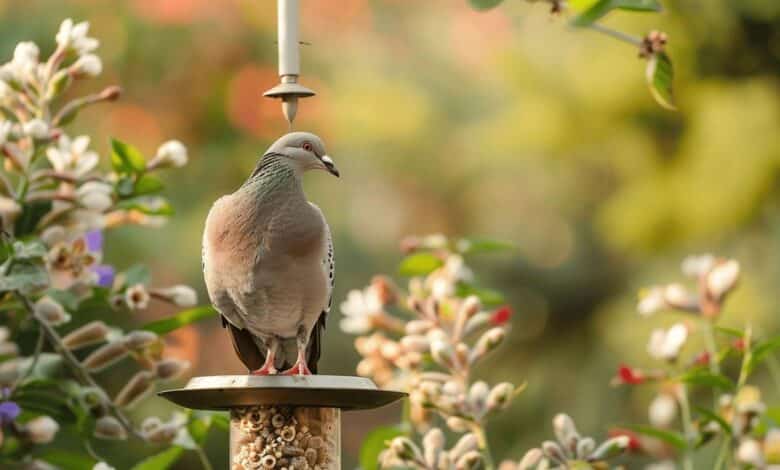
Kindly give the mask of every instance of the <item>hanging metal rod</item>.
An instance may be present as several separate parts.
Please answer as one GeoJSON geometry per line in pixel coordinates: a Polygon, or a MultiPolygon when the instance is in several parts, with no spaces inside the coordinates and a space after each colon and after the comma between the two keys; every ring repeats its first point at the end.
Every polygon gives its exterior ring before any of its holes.
{"type": "Polygon", "coordinates": [[[297,113],[298,99],[313,96],[315,92],[299,84],[298,80],[300,73],[299,33],[299,0],[277,0],[278,42],[278,64],[280,83],[264,93],[265,97],[281,99],[283,114],[291,127],[297,113]]]}

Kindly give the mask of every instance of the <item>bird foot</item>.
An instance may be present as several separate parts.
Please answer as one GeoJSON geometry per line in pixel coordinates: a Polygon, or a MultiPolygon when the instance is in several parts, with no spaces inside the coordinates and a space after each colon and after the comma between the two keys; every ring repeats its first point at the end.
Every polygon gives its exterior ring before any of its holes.
{"type": "Polygon", "coordinates": [[[301,376],[306,375],[312,375],[312,373],[305,362],[299,360],[294,366],[287,370],[280,373],[280,375],[286,375],[290,376],[299,375],[301,376]]]}
{"type": "Polygon", "coordinates": [[[265,376],[271,375],[275,375],[279,372],[278,371],[272,364],[270,365],[266,364],[261,368],[250,372],[250,375],[265,376]]]}

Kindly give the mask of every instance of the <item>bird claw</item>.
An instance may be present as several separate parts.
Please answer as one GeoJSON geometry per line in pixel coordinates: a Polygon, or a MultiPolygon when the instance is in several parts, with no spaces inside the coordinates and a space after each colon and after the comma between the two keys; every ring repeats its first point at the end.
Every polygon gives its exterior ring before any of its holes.
{"type": "Polygon", "coordinates": [[[297,362],[294,366],[287,370],[280,373],[280,375],[284,375],[291,376],[298,375],[302,376],[307,375],[313,375],[305,362],[297,362]]]}
{"type": "Polygon", "coordinates": [[[259,376],[277,375],[278,371],[273,365],[266,365],[259,369],[250,372],[250,375],[259,376]]]}

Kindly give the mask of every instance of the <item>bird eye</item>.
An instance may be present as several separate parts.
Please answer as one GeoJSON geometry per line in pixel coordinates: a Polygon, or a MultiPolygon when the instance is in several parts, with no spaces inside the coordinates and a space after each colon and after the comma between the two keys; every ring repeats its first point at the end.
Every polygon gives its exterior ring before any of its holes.
{"type": "Polygon", "coordinates": [[[311,143],[307,142],[304,142],[302,148],[307,151],[311,152],[313,148],[311,143]]]}

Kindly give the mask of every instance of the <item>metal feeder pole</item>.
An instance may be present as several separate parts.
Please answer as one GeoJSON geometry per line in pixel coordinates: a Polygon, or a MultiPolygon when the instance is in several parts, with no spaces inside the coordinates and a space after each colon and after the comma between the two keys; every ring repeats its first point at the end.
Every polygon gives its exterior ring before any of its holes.
{"type": "Polygon", "coordinates": [[[282,112],[291,127],[297,113],[298,99],[315,95],[314,91],[303,86],[298,83],[298,78],[300,74],[300,63],[298,26],[299,10],[299,0],[277,0],[278,42],[278,64],[280,83],[264,93],[265,97],[282,99],[282,112]]]}

